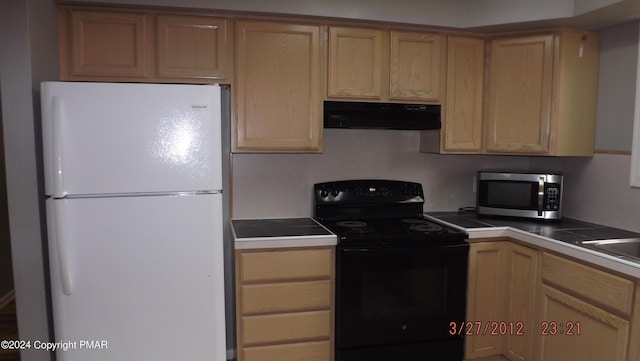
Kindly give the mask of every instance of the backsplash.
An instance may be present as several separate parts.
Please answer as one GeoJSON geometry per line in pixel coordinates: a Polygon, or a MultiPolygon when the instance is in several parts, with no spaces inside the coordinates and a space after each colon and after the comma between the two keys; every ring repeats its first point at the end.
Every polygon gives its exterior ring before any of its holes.
{"type": "Polygon", "coordinates": [[[640,189],[629,188],[630,155],[596,154],[593,158],[496,156],[480,155],[442,155],[418,153],[420,132],[413,131],[353,130],[327,129],[324,134],[324,154],[233,154],[232,203],[232,218],[304,217],[312,215],[312,184],[320,182],[337,180],[375,178],[412,181],[422,183],[425,194],[425,211],[449,211],[476,204],[473,182],[476,171],[484,169],[531,170],[562,171],[565,175],[564,216],[640,232],[640,224],[637,220],[640,213],[640,189]]]}
{"type": "Polygon", "coordinates": [[[232,198],[232,218],[296,217],[312,215],[312,187],[314,183],[350,179],[385,179],[410,181],[422,183],[425,194],[425,211],[446,210],[455,210],[461,207],[474,205],[473,179],[476,172],[482,169],[504,169],[525,170],[529,168],[529,157],[490,156],[476,155],[446,155],[418,153],[420,132],[415,131],[367,130],[324,129],[324,154],[233,154],[232,198]]]}

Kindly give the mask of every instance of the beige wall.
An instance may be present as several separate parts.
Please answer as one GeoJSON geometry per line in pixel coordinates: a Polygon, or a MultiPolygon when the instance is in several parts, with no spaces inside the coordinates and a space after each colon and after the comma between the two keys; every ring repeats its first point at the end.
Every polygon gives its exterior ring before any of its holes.
{"type": "MultiPolygon", "coordinates": [[[[308,216],[312,214],[312,185],[317,182],[356,178],[377,178],[398,179],[422,183],[426,194],[425,210],[454,210],[459,207],[473,205],[476,199],[472,187],[474,173],[483,169],[521,169],[561,171],[565,173],[564,216],[640,231],[640,189],[629,188],[630,156],[599,154],[591,158],[557,158],[438,155],[418,153],[419,131],[345,130],[325,129],[325,153],[317,155],[289,155],[235,154],[233,158],[233,217],[239,218],[308,216]]],[[[638,21],[605,30],[602,35],[601,73],[598,108],[598,148],[603,149],[624,149],[631,139],[630,129],[633,123],[634,104],[623,99],[634,98],[634,88],[629,89],[625,84],[630,77],[635,85],[635,60],[621,57],[620,53],[637,53],[638,39],[638,21]],[[630,94],[618,94],[618,85],[630,94]],[[600,133],[607,133],[606,142],[600,133]]]]}
{"type": "Polygon", "coordinates": [[[6,295],[10,293],[13,289],[13,278],[9,229],[8,211],[7,206],[6,181],[5,172],[4,146],[2,136],[2,114],[1,93],[0,96],[0,301],[6,295]]]}
{"type": "Polygon", "coordinates": [[[418,152],[420,131],[326,129],[324,133],[324,154],[233,154],[233,207],[232,214],[234,218],[287,217],[312,216],[312,187],[314,183],[335,180],[376,178],[412,181],[423,184],[426,198],[425,211],[455,210],[461,207],[474,205],[473,180],[474,174],[480,169],[528,169],[529,157],[424,154],[418,152]]]}
{"type": "MultiPolygon", "coordinates": [[[[57,12],[54,0],[1,0],[0,5],[0,86],[2,97],[2,111],[7,182],[9,221],[19,332],[21,339],[49,341],[50,332],[47,295],[47,256],[43,222],[43,207],[44,199],[42,188],[39,106],[39,81],[58,79],[57,22],[57,12]]],[[[50,360],[50,353],[32,349],[21,351],[21,360],[26,361],[50,360]]]]}

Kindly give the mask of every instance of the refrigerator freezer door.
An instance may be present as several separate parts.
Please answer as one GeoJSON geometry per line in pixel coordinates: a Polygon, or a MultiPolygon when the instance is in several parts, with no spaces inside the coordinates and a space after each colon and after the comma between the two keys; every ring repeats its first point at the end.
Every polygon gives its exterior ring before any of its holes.
{"type": "Polygon", "coordinates": [[[42,89],[43,137],[46,194],[57,198],[69,195],[81,195],[221,190],[221,138],[220,87],[213,85],[143,84],[43,82],[42,89]]]}
{"type": "Polygon", "coordinates": [[[84,361],[143,360],[166,361],[184,360],[197,361],[226,361],[223,262],[222,215],[222,194],[209,195],[131,197],[87,199],[48,199],[47,204],[52,293],[55,335],[57,341],[72,341],[67,350],[56,351],[58,361],[84,361]],[[62,281],[66,276],[71,287],[65,290],[62,281]]]}

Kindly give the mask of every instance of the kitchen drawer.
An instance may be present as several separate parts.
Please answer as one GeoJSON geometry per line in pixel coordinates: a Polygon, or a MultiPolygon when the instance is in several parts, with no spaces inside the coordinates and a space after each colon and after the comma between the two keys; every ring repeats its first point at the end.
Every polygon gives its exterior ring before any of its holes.
{"type": "Polygon", "coordinates": [[[542,271],[542,278],[544,282],[555,285],[573,294],[584,297],[594,302],[617,312],[625,316],[630,316],[632,311],[634,286],[634,282],[630,280],[572,261],[548,253],[544,253],[542,271]]]}
{"type": "Polygon", "coordinates": [[[321,341],[319,342],[310,342],[258,347],[248,347],[243,350],[243,361],[326,361],[331,360],[332,347],[330,341],[321,341]]]}
{"type": "Polygon", "coordinates": [[[329,247],[320,249],[310,249],[281,251],[283,250],[260,252],[244,252],[240,254],[240,282],[245,283],[252,282],[257,283],[261,282],[284,281],[311,279],[330,279],[332,272],[332,251],[329,247]]]}
{"type": "Polygon", "coordinates": [[[246,346],[276,343],[295,342],[313,340],[330,339],[331,335],[331,311],[322,311],[291,313],[274,315],[258,316],[247,316],[241,317],[242,326],[242,344],[246,346]]]}
{"type": "Polygon", "coordinates": [[[331,280],[321,280],[319,281],[291,282],[286,283],[264,284],[253,284],[241,286],[241,311],[243,315],[266,313],[289,312],[314,310],[329,309],[331,305],[331,280]]]}

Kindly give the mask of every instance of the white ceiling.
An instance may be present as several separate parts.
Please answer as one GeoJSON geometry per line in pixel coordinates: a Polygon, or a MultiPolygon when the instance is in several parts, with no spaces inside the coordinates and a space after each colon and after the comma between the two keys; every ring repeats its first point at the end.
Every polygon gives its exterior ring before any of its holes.
{"type": "Polygon", "coordinates": [[[275,1],[253,0],[78,0],[74,2],[109,4],[178,7],[291,14],[380,21],[448,27],[488,31],[539,26],[568,26],[596,30],[627,21],[640,19],[640,0],[281,0],[275,1]]]}

